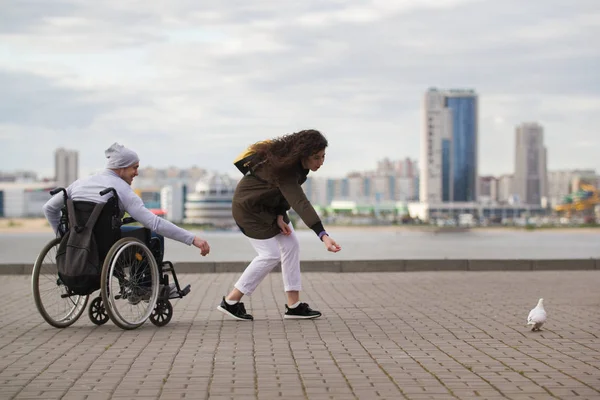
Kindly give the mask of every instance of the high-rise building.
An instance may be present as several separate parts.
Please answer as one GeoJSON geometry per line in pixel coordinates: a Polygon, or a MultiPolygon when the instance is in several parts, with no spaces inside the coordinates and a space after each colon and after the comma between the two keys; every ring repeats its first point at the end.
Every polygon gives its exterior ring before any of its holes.
{"type": "Polygon", "coordinates": [[[414,178],[418,176],[419,170],[418,166],[418,162],[407,157],[403,160],[398,160],[396,163],[396,175],[402,177],[414,178]]]}
{"type": "Polygon", "coordinates": [[[506,174],[498,177],[498,194],[497,198],[500,203],[511,203],[514,196],[514,178],[512,174],[506,174]]]}
{"type": "Polygon", "coordinates": [[[378,175],[394,175],[395,173],[395,163],[391,160],[389,158],[385,158],[383,159],[378,161],[377,164],[377,168],[375,172],[378,175]]]}
{"type": "Polygon", "coordinates": [[[445,106],[445,96],[441,91],[431,90],[425,94],[424,105],[424,125],[421,137],[420,176],[420,202],[437,203],[448,200],[452,189],[451,172],[451,146],[452,142],[451,133],[451,113],[445,106]]]}
{"type": "Polygon", "coordinates": [[[184,219],[184,215],[186,192],[186,185],[181,182],[177,182],[172,185],[163,187],[160,192],[161,202],[161,209],[165,210],[167,219],[172,222],[177,223],[181,223],[184,219]]]}
{"type": "Polygon", "coordinates": [[[420,201],[433,203],[444,202],[473,202],[477,200],[478,178],[478,98],[474,90],[445,90],[431,89],[425,94],[424,109],[424,126],[421,138],[420,177],[420,201]]]}
{"type": "Polygon", "coordinates": [[[498,178],[491,176],[483,176],[479,178],[479,185],[478,194],[480,202],[491,203],[496,203],[498,200],[498,178]]]}
{"type": "Polygon", "coordinates": [[[544,134],[542,126],[536,123],[523,123],[516,127],[515,157],[514,189],[519,201],[523,204],[538,205],[542,204],[542,199],[547,197],[547,155],[543,136],[544,134]]]}
{"type": "Polygon", "coordinates": [[[330,178],[314,177],[309,176],[303,185],[305,193],[310,202],[314,205],[325,207],[329,205],[333,199],[342,197],[343,193],[348,190],[347,186],[343,182],[343,181],[330,178]]]}
{"type": "Polygon", "coordinates": [[[78,153],[77,151],[59,148],[55,152],[55,178],[57,186],[62,187],[66,187],[78,179],[78,153]]]}

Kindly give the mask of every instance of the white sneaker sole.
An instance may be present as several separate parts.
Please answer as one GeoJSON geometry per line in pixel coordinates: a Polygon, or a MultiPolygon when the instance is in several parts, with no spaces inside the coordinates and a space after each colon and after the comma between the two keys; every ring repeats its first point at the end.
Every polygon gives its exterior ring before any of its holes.
{"type": "Polygon", "coordinates": [[[290,315],[284,314],[284,319],[315,319],[321,317],[321,313],[320,315],[311,316],[290,315]]]}
{"type": "Polygon", "coordinates": [[[218,310],[227,316],[234,319],[244,321],[251,321],[253,320],[241,318],[236,316],[232,314],[224,308],[219,305],[217,308],[217,310],[218,310]]]}

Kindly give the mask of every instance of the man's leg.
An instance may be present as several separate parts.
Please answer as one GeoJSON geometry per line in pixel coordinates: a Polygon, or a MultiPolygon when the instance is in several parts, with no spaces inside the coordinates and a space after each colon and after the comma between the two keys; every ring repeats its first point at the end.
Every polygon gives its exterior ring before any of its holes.
{"type": "MultiPolygon", "coordinates": [[[[164,252],[164,237],[151,231],[150,240],[148,244],[147,229],[139,226],[125,225],[121,226],[122,237],[134,237],[139,239],[147,245],[159,265],[162,261],[164,252]]],[[[130,272],[132,281],[134,281],[138,287],[151,287],[151,276],[148,270],[148,263],[144,262],[141,266],[133,264],[130,272]]]]}
{"type": "Polygon", "coordinates": [[[164,247],[165,241],[164,236],[161,235],[155,232],[152,232],[151,235],[152,238],[156,238],[159,240],[161,253],[165,254],[164,253],[164,247]]]}
{"type": "Polygon", "coordinates": [[[158,264],[161,265],[164,259],[164,245],[165,243],[164,236],[160,235],[155,232],[151,232],[151,243],[149,247],[153,253],[158,264]]]}

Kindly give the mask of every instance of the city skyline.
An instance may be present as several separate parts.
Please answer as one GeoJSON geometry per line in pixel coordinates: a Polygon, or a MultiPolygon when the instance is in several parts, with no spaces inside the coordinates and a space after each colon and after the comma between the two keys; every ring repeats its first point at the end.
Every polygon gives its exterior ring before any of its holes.
{"type": "Polygon", "coordinates": [[[320,129],[330,140],[327,161],[318,175],[340,177],[353,170],[372,170],[380,158],[418,158],[422,119],[421,97],[429,87],[474,89],[479,95],[478,175],[512,174],[515,126],[532,120],[544,126],[549,170],[588,168],[600,170],[598,130],[600,123],[600,86],[596,72],[600,59],[600,51],[593,43],[600,34],[597,1],[584,0],[569,4],[555,0],[522,3],[466,0],[416,2],[353,2],[338,3],[317,2],[213,4],[200,6],[184,1],[172,1],[167,9],[151,3],[141,7],[120,2],[84,3],[50,1],[37,3],[8,2],[0,16],[0,85],[4,88],[0,104],[0,171],[31,170],[50,176],[53,168],[52,149],[63,147],[78,150],[82,176],[105,166],[104,149],[117,140],[139,152],[143,167],[193,166],[235,174],[231,160],[250,143],[306,128],[320,129]]]}
{"type": "MultiPolygon", "coordinates": [[[[417,164],[416,172],[419,173],[419,157],[403,156],[395,158],[391,157],[385,157],[375,160],[371,166],[367,165],[365,170],[359,170],[355,168],[351,168],[340,175],[326,175],[321,172],[312,175],[322,178],[341,178],[350,177],[356,173],[363,174],[368,174],[377,171],[380,163],[389,161],[394,162],[400,162],[409,160],[417,164]]],[[[20,168],[0,170],[0,175],[5,176],[19,175],[24,173],[26,178],[34,178],[30,173],[35,173],[37,180],[53,180],[55,173],[55,151],[61,149],[58,148],[49,153],[53,163],[52,167],[45,168],[41,171],[29,168],[20,168]]],[[[236,178],[240,175],[239,170],[234,168],[229,171],[221,171],[203,167],[199,165],[189,165],[185,166],[169,165],[162,166],[148,165],[140,165],[140,171],[147,171],[151,169],[166,171],[172,169],[183,171],[190,170],[203,170],[209,173],[214,173],[225,174],[236,178]]],[[[479,173],[478,178],[491,177],[500,178],[504,176],[512,176],[514,173],[514,164],[515,160],[514,147],[515,143],[513,143],[512,164],[507,166],[506,170],[497,174],[491,173],[479,173]]],[[[561,172],[583,170],[596,170],[595,168],[584,165],[575,165],[561,168],[553,168],[549,165],[547,169],[548,173],[553,172],[561,172]]],[[[79,177],[90,175],[104,170],[104,164],[96,168],[85,169],[83,173],[81,167],[79,167],[79,177]]],[[[534,122],[523,122],[513,128],[516,128],[523,124],[536,123],[534,122]]],[[[70,151],[79,152],[77,149],[69,149],[70,151]]]]}

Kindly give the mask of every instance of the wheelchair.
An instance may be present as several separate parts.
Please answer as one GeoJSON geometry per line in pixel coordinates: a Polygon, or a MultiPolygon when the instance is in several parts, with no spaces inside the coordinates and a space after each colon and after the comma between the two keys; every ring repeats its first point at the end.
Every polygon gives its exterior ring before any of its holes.
{"type": "MultiPolygon", "coordinates": [[[[182,298],[190,292],[190,284],[181,289],[173,264],[168,261],[164,261],[159,239],[151,236],[151,230],[142,228],[121,234],[121,225],[136,222],[131,218],[120,219],[118,196],[114,188],[107,188],[99,193],[103,196],[111,192],[113,196],[104,206],[93,230],[102,267],[99,284],[100,292],[89,304],[88,316],[95,325],[103,325],[110,319],[117,326],[126,330],[136,329],[149,319],[156,326],[164,326],[170,322],[173,314],[173,307],[169,299],[182,298]],[[172,294],[169,283],[169,273],[172,277],[178,293],[172,294]]],[[[65,203],[61,212],[58,237],[50,241],[40,252],[35,262],[32,273],[32,287],[35,304],[43,319],[52,326],[58,328],[68,327],[78,320],[85,310],[92,292],[86,295],[76,294],[63,283],[59,275],[56,260],[57,251],[62,238],[69,229],[68,211],[66,206],[68,198],[65,188],[56,188],[49,193],[53,196],[62,191],[65,203]]],[[[87,211],[96,204],[87,202],[74,202],[78,221],[85,218],[87,211]]]]}

